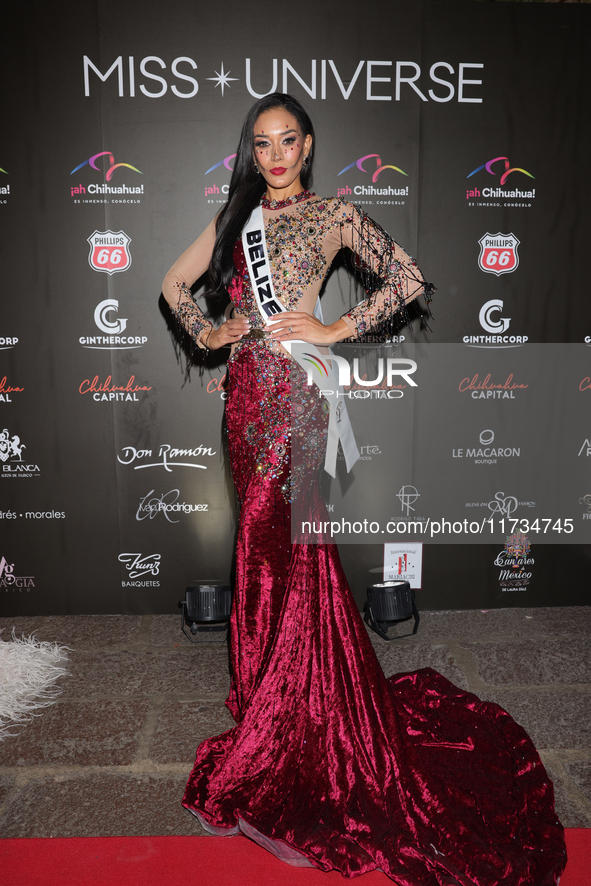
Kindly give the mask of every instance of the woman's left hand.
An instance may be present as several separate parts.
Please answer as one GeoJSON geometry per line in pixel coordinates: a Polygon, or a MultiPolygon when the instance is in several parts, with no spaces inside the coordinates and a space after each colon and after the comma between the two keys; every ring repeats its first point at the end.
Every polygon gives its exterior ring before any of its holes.
{"type": "Polygon", "coordinates": [[[344,320],[339,319],[336,323],[326,326],[313,315],[303,312],[284,312],[279,315],[275,315],[269,328],[271,330],[270,339],[278,341],[286,341],[297,339],[314,344],[323,345],[332,344],[351,335],[351,331],[344,320]]]}

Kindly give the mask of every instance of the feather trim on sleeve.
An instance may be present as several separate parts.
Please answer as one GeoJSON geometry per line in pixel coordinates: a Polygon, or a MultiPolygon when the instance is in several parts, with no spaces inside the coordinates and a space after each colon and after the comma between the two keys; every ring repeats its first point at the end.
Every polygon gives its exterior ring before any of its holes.
{"type": "Polygon", "coordinates": [[[366,291],[366,298],[342,317],[352,330],[352,337],[359,340],[388,341],[404,325],[411,321],[408,304],[419,295],[423,295],[430,315],[429,307],[435,287],[425,282],[422,274],[416,263],[381,226],[370,218],[358,207],[352,207],[353,211],[341,222],[341,244],[350,248],[354,255],[354,272],[366,291]]]}

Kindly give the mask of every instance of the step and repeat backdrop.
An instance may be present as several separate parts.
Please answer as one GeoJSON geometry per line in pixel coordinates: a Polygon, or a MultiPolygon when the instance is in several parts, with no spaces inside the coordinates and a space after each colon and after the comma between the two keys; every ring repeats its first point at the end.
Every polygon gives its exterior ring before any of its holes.
{"type": "MultiPolygon", "coordinates": [[[[57,3],[13,5],[3,13],[0,167],[2,298],[0,306],[0,614],[173,612],[188,583],[231,579],[237,515],[223,432],[227,353],[217,352],[187,377],[159,288],[166,270],[210,221],[225,200],[242,120],[254,100],[274,90],[293,93],[307,106],[317,130],[315,192],[343,197],[361,206],[413,255],[437,289],[428,326],[419,319],[398,332],[404,346],[455,346],[447,373],[419,372],[422,387],[434,384],[436,409],[419,446],[428,471],[406,476],[396,464],[402,447],[413,447],[413,413],[407,398],[397,434],[400,380],[381,386],[380,408],[391,408],[392,432],[373,437],[365,422],[360,470],[370,463],[377,498],[382,475],[392,501],[383,518],[423,518],[436,489],[439,518],[468,519],[465,530],[429,540],[396,529],[386,550],[388,574],[413,575],[419,607],[435,609],[587,604],[591,570],[591,302],[588,291],[589,205],[590,10],[584,6],[434,2],[303,2],[280,11],[230,0],[220,7],[197,0],[104,0],[57,3]],[[560,514],[541,506],[537,479],[559,496],[560,514]],[[470,538],[469,523],[497,520],[495,537],[470,538]]],[[[384,540],[369,535],[364,544],[342,545],[343,561],[358,601],[384,570],[384,540]]],[[[344,262],[338,261],[323,294],[324,317],[331,321],[362,297],[344,262]]]]}

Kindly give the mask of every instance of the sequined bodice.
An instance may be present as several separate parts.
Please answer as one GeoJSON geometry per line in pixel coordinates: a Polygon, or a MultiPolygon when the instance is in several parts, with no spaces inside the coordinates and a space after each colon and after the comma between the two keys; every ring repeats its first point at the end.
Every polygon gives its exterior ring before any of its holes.
{"type": "MultiPolygon", "coordinates": [[[[271,264],[275,294],[289,311],[303,310],[313,312],[317,296],[334,256],[341,246],[341,227],[344,221],[352,221],[344,209],[345,205],[340,201],[332,199],[311,198],[292,207],[287,211],[265,213],[265,229],[269,259],[271,264]]],[[[233,251],[237,272],[230,295],[238,310],[247,317],[254,328],[263,328],[264,324],[256,304],[240,240],[233,251]]]]}

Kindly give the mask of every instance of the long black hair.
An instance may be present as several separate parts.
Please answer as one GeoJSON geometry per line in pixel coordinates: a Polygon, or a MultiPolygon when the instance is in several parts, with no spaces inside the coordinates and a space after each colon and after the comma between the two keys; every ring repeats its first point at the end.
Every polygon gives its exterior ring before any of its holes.
{"type": "Polygon", "coordinates": [[[301,183],[306,190],[311,186],[315,142],[313,126],[308,114],[298,100],[288,94],[274,93],[262,98],[253,105],[247,115],[243,125],[230,184],[228,199],[216,219],[216,239],[209,269],[209,283],[206,296],[214,298],[226,295],[234,272],[233,252],[236,241],[240,238],[244,226],[266,189],[266,182],[263,176],[254,170],[254,128],[256,121],[261,114],[272,109],[283,108],[296,119],[302,131],[302,136],[311,135],[312,141],[307,164],[301,169],[301,183]]]}

